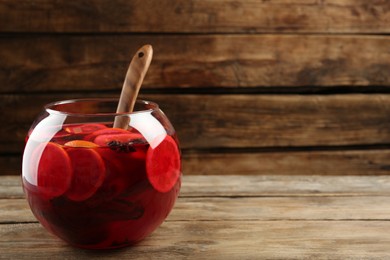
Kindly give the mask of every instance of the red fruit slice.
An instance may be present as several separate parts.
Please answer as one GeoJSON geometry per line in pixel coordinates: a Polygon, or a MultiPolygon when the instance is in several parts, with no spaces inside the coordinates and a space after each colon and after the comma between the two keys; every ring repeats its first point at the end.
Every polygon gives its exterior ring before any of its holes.
{"type": "Polygon", "coordinates": [[[101,157],[95,150],[88,148],[69,148],[68,152],[73,170],[73,176],[71,184],[66,194],[69,199],[76,201],[82,201],[87,199],[93,195],[98,189],[102,184],[105,178],[106,168],[105,170],[105,165],[101,157]]]}
{"type": "Polygon", "coordinates": [[[71,134],[89,134],[94,132],[98,130],[107,128],[106,126],[102,124],[92,123],[87,124],[69,125],[64,127],[65,131],[71,134]]]}
{"type": "Polygon", "coordinates": [[[95,143],[100,146],[106,146],[112,142],[114,141],[120,143],[125,144],[137,139],[142,139],[142,135],[137,133],[130,133],[126,131],[126,134],[108,134],[100,135],[95,138],[94,143],[95,143]]]}
{"type": "Polygon", "coordinates": [[[64,146],[71,147],[76,147],[91,148],[98,147],[98,145],[94,143],[88,141],[82,140],[72,140],[74,141],[70,141],[64,144],[64,146]]]}
{"type": "Polygon", "coordinates": [[[149,181],[156,190],[160,192],[167,192],[171,190],[177,181],[180,175],[181,164],[180,159],[180,155],[179,150],[176,143],[173,138],[167,135],[163,141],[155,148],[149,147],[146,156],[146,166],[147,176],[149,181]]]}
{"type": "MultiPolygon", "coordinates": [[[[72,177],[72,173],[71,162],[69,157],[64,149],[60,145],[50,142],[46,144],[46,145],[39,159],[37,174],[37,185],[43,192],[52,197],[59,196],[65,193],[68,189],[70,185],[72,177]]],[[[38,152],[39,147],[35,152],[38,152]]]]}
{"type": "Polygon", "coordinates": [[[94,132],[86,136],[85,136],[84,140],[93,142],[97,136],[104,135],[108,135],[115,134],[119,135],[120,134],[128,134],[129,132],[129,131],[119,128],[104,128],[106,129],[101,129],[94,132]]]}

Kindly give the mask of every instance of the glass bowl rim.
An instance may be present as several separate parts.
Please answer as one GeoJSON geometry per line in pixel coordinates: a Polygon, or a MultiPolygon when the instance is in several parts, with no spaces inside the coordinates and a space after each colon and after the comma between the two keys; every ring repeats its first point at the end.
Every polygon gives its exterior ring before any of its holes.
{"type": "Polygon", "coordinates": [[[157,103],[148,100],[138,99],[136,100],[135,104],[140,104],[144,106],[150,105],[150,108],[128,112],[124,112],[120,113],[114,112],[90,113],[83,113],[63,111],[53,108],[58,105],[63,105],[75,103],[90,102],[105,102],[110,103],[114,102],[118,103],[118,99],[112,98],[77,98],[75,99],[69,99],[56,101],[48,103],[44,107],[45,111],[51,114],[55,114],[71,116],[78,116],[82,117],[83,116],[87,117],[92,116],[108,116],[129,115],[143,113],[149,113],[159,110],[159,107],[157,103]]]}

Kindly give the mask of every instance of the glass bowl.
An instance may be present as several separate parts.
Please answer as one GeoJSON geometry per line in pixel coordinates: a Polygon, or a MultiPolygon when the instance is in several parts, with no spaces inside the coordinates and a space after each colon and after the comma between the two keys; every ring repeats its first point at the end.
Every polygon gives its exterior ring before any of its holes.
{"type": "Polygon", "coordinates": [[[132,113],[116,113],[117,99],[79,99],[55,102],[45,106],[42,112],[34,122],[26,138],[26,144],[23,156],[22,181],[27,200],[34,215],[45,228],[58,237],[76,247],[95,249],[116,248],[131,245],[143,239],[156,229],[168,216],[178,196],[181,184],[181,162],[179,145],[175,130],[169,120],[156,103],[138,100],[132,113]],[[113,128],[115,119],[126,123],[120,128],[113,128]]]}

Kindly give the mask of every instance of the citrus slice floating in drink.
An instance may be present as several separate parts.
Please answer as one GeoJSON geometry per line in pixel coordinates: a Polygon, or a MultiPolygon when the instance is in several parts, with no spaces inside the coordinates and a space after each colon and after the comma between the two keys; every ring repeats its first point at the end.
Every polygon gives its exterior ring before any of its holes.
{"type": "Polygon", "coordinates": [[[147,176],[149,181],[156,190],[160,192],[167,192],[171,190],[176,183],[180,175],[181,166],[180,161],[180,153],[178,147],[176,143],[172,137],[167,135],[163,141],[155,148],[149,147],[146,156],[146,168],[147,176]]]}
{"type": "Polygon", "coordinates": [[[91,148],[98,147],[98,145],[94,143],[88,141],[82,140],[73,140],[64,144],[64,146],[69,147],[76,147],[87,148],[91,148]]]}
{"type": "Polygon", "coordinates": [[[129,132],[129,131],[119,128],[104,128],[106,129],[101,129],[93,132],[89,134],[84,137],[84,140],[93,142],[94,141],[96,137],[103,135],[110,135],[114,134],[118,135],[123,134],[128,134],[129,132]]]}
{"type": "Polygon", "coordinates": [[[106,172],[105,165],[103,160],[99,154],[93,149],[85,148],[81,148],[68,148],[67,150],[71,163],[73,170],[73,176],[70,187],[66,193],[66,196],[70,199],[74,201],[82,201],[87,199],[91,197],[97,191],[104,181],[106,172]]]}
{"type": "Polygon", "coordinates": [[[65,131],[71,134],[89,134],[95,132],[95,131],[107,128],[105,125],[96,123],[89,123],[85,124],[81,124],[69,125],[64,127],[65,131]]]}
{"type": "MultiPolygon", "coordinates": [[[[72,177],[72,171],[71,162],[69,157],[65,150],[59,145],[51,142],[48,142],[45,146],[39,159],[38,167],[37,172],[37,186],[47,195],[51,197],[59,196],[65,193],[68,189],[70,185],[72,177]]],[[[35,151],[38,153],[40,148],[35,151]]]]}

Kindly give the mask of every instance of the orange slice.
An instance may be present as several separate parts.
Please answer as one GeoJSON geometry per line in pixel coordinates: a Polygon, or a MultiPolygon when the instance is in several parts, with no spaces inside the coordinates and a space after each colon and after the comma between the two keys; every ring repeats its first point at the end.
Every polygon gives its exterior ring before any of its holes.
{"type": "Polygon", "coordinates": [[[71,134],[89,134],[98,130],[107,128],[105,125],[96,123],[88,123],[86,124],[82,124],[68,125],[64,127],[65,131],[71,134]]]}
{"type": "Polygon", "coordinates": [[[147,176],[149,181],[156,190],[160,192],[167,192],[171,190],[176,183],[180,175],[181,168],[180,153],[178,147],[176,143],[172,137],[167,135],[165,138],[157,147],[153,148],[149,147],[146,156],[146,168],[147,176]]]}
{"type": "MultiPolygon", "coordinates": [[[[68,189],[70,185],[72,177],[72,173],[71,162],[69,157],[65,150],[59,145],[51,142],[50,142],[45,146],[39,159],[38,167],[37,172],[37,184],[40,189],[50,197],[54,197],[59,196],[65,193],[68,189]]],[[[38,149],[36,152],[38,153],[38,149]]]]}
{"type": "Polygon", "coordinates": [[[99,188],[102,184],[105,178],[106,172],[106,168],[104,162],[98,152],[93,149],[79,148],[68,148],[67,151],[70,158],[73,171],[73,176],[71,184],[66,194],[68,198],[74,201],[83,201],[91,197],[99,188]]]}
{"type": "Polygon", "coordinates": [[[91,148],[98,147],[98,145],[94,143],[88,141],[82,140],[72,140],[74,141],[70,141],[64,144],[64,146],[71,147],[76,147],[87,148],[91,148]]]}
{"type": "Polygon", "coordinates": [[[104,128],[106,129],[101,129],[93,132],[84,137],[84,140],[93,142],[97,136],[103,135],[114,134],[128,134],[129,132],[129,131],[119,128],[104,128]]]}

